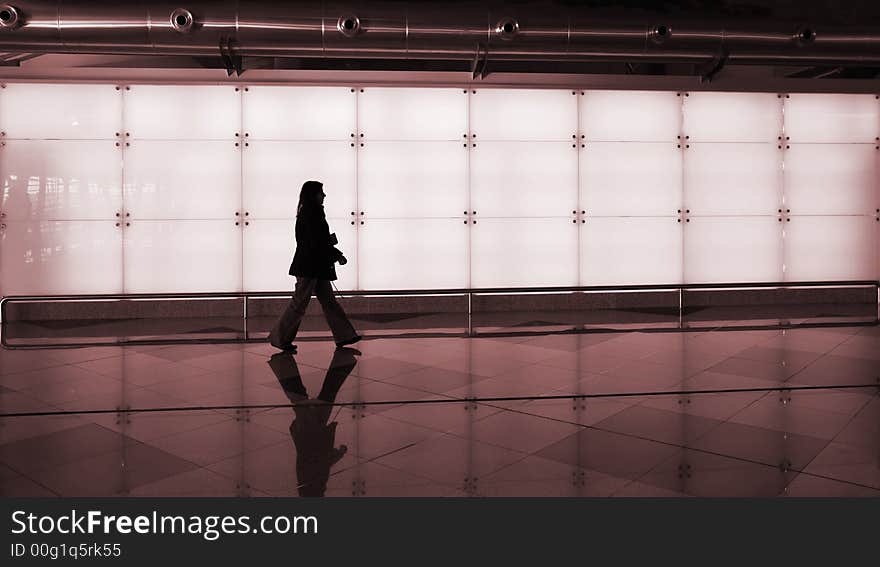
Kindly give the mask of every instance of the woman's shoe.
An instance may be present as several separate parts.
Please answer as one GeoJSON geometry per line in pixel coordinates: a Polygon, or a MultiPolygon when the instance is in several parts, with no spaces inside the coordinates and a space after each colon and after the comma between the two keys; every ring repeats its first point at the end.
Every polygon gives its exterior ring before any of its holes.
{"type": "Polygon", "coordinates": [[[336,343],[338,349],[339,348],[344,347],[348,345],[353,344],[359,341],[364,337],[356,334],[351,338],[336,343]]]}
{"type": "Polygon", "coordinates": [[[280,345],[270,341],[270,345],[284,352],[291,353],[297,353],[297,347],[291,343],[284,345],[280,345]]]}

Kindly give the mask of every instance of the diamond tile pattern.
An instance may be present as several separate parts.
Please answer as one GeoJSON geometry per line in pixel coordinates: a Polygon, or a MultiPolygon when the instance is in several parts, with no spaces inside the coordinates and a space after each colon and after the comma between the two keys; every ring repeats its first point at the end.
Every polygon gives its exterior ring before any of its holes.
{"type": "Polygon", "coordinates": [[[737,329],[732,321],[692,331],[664,328],[638,331],[593,329],[582,334],[525,332],[514,336],[367,338],[354,349],[336,349],[332,341],[302,341],[297,355],[277,353],[262,342],[0,350],[0,495],[5,496],[661,496],[818,496],[873,497],[880,495],[880,334],[876,326],[800,327],[781,329],[737,329]]]}

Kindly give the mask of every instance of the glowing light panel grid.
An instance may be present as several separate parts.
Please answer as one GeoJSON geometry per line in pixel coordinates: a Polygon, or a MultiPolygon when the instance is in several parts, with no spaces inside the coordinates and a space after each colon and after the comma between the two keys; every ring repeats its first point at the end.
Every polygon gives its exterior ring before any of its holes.
{"type": "Polygon", "coordinates": [[[875,220],[870,216],[793,216],[790,222],[785,223],[784,245],[785,253],[785,281],[863,280],[871,278],[876,271],[875,264],[877,242],[873,240],[875,220]]]}
{"type": "Polygon", "coordinates": [[[785,98],[784,114],[785,132],[791,142],[826,143],[858,142],[873,143],[880,134],[880,105],[874,95],[836,94],[792,94],[785,98]]]}
{"type": "Polygon", "coordinates": [[[240,133],[241,117],[241,93],[232,86],[158,86],[136,85],[125,91],[124,117],[125,129],[132,139],[201,140],[236,140],[235,134],[240,133]]]}
{"type": "Polygon", "coordinates": [[[578,225],[565,218],[539,219],[492,219],[478,220],[476,225],[471,225],[471,283],[473,287],[510,287],[575,286],[578,280],[577,251],[578,225]]]}
{"type": "Polygon", "coordinates": [[[682,228],[674,216],[647,218],[589,218],[582,224],[580,233],[581,245],[581,285],[682,284],[682,228]]]}
{"type": "Polygon", "coordinates": [[[251,86],[243,96],[243,128],[249,139],[270,140],[351,140],[353,133],[356,137],[356,93],[346,87],[307,87],[251,86]]]}
{"type": "Polygon", "coordinates": [[[0,152],[0,171],[3,177],[2,209],[9,219],[35,220],[112,219],[122,208],[122,151],[111,141],[73,141],[9,140],[0,152]]]}
{"type": "Polygon", "coordinates": [[[200,220],[178,220],[164,221],[134,220],[124,231],[124,249],[125,293],[148,293],[158,290],[173,293],[210,292],[240,292],[242,287],[242,226],[235,226],[234,221],[200,220]]]}
{"type": "Polygon", "coordinates": [[[575,133],[577,121],[577,98],[570,91],[550,90],[477,89],[475,94],[470,94],[471,130],[478,144],[481,140],[507,140],[532,141],[570,140],[575,133]]]}
{"type": "Polygon", "coordinates": [[[431,140],[464,141],[464,136],[467,132],[468,96],[460,89],[410,88],[366,88],[358,97],[358,116],[359,134],[363,134],[366,141],[379,140],[431,140]]]}
{"type": "Polygon", "coordinates": [[[695,93],[537,89],[378,88],[266,86],[147,86],[19,84],[0,90],[0,130],[6,132],[6,146],[0,149],[0,176],[3,180],[0,293],[188,292],[290,289],[293,281],[286,273],[294,250],[293,221],[300,185],[308,178],[325,182],[327,216],[350,263],[338,269],[340,288],[514,287],[654,283],[699,283],[865,279],[878,275],[878,152],[873,148],[880,133],[880,104],[873,95],[742,93],[695,93]],[[778,207],[791,208],[791,222],[779,222],[778,207]],[[678,209],[690,208],[689,222],[676,223],[678,209]]]}
{"type": "Polygon", "coordinates": [[[691,142],[777,142],[783,128],[782,121],[782,100],[778,94],[758,93],[719,93],[701,92],[689,94],[684,98],[682,110],[683,118],[683,131],[691,142]]]}
{"type": "Polygon", "coordinates": [[[682,152],[672,143],[595,142],[591,142],[579,152],[580,172],[581,210],[586,210],[590,216],[623,216],[668,215],[676,212],[682,197],[682,152]]]}
{"type": "Polygon", "coordinates": [[[98,294],[122,293],[122,231],[114,221],[46,221],[40,222],[8,221],[0,236],[0,293],[7,295],[98,294]]]}
{"type": "Polygon", "coordinates": [[[126,210],[133,218],[146,219],[234,219],[235,211],[239,211],[241,198],[240,151],[232,142],[210,141],[134,141],[125,150],[124,185],[126,210]]]}
{"type": "Polygon", "coordinates": [[[242,153],[242,195],[243,208],[253,217],[268,219],[294,218],[296,214],[300,189],[305,180],[320,180],[324,185],[324,191],[327,196],[324,204],[327,217],[348,217],[356,209],[356,181],[357,151],[347,142],[320,141],[316,142],[251,141],[242,153]]]}
{"type": "Polygon", "coordinates": [[[580,132],[589,141],[672,142],[680,133],[681,111],[681,97],[672,92],[608,91],[585,91],[584,95],[577,94],[580,107],[580,132]]]}
{"type": "Polygon", "coordinates": [[[471,149],[471,209],[476,211],[478,217],[521,217],[566,216],[576,209],[577,199],[577,151],[567,142],[478,142],[476,147],[471,149]]]}
{"type": "Polygon", "coordinates": [[[30,139],[116,139],[115,134],[122,131],[122,94],[112,85],[34,84],[7,84],[0,97],[2,104],[2,126],[7,138],[30,139]]]}
{"type": "Polygon", "coordinates": [[[782,205],[782,153],[775,142],[770,144],[752,143],[691,143],[684,153],[684,201],[686,209],[690,209],[692,214],[707,215],[774,215],[782,205]]]}
{"type": "Polygon", "coordinates": [[[869,214],[874,211],[878,195],[878,173],[877,168],[878,152],[873,144],[792,144],[785,152],[785,192],[786,206],[795,214],[831,215],[836,214],[869,214]]]}
{"type": "Polygon", "coordinates": [[[458,219],[398,219],[392,220],[367,220],[364,225],[358,225],[360,281],[361,289],[450,289],[467,287],[468,272],[467,253],[468,228],[458,219]]]}
{"type": "Polygon", "coordinates": [[[358,151],[358,206],[367,218],[448,217],[463,218],[464,212],[468,207],[467,182],[468,152],[459,141],[451,142],[368,142],[358,151]]]}
{"type": "Polygon", "coordinates": [[[690,217],[690,222],[684,224],[684,284],[709,283],[777,282],[782,281],[783,254],[781,237],[782,229],[776,216],[758,217],[690,217]]]}

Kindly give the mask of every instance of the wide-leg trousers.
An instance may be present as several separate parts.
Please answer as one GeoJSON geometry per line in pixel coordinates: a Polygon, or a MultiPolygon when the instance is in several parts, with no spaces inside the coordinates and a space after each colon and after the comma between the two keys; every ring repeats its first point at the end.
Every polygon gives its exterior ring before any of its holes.
{"type": "Polygon", "coordinates": [[[356,332],[343,309],[334,296],[330,281],[297,276],[294,293],[286,308],[270,332],[269,337],[270,342],[280,345],[285,345],[290,343],[295,339],[301,322],[313,294],[317,297],[334,338],[335,342],[339,343],[355,337],[356,332]]]}

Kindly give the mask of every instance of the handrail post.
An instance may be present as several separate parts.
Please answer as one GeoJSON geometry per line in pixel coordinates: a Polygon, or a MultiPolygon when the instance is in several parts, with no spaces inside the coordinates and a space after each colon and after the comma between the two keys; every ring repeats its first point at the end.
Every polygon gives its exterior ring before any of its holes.
{"type": "Polygon", "coordinates": [[[249,296],[245,293],[243,296],[243,320],[244,340],[247,341],[248,339],[248,300],[249,296]]]}
{"type": "Polygon", "coordinates": [[[683,330],[683,287],[680,286],[678,289],[679,293],[679,330],[683,330]]]}
{"type": "Polygon", "coordinates": [[[472,292],[470,289],[467,294],[468,302],[468,309],[467,318],[468,324],[467,333],[466,337],[473,337],[472,307],[472,292]]]}

